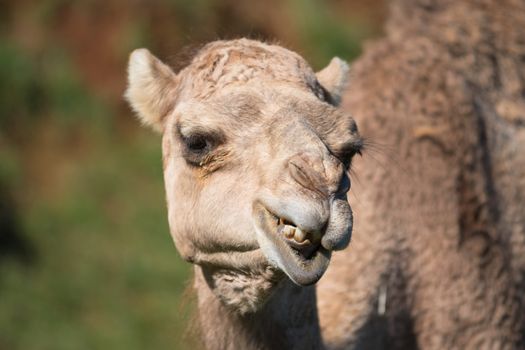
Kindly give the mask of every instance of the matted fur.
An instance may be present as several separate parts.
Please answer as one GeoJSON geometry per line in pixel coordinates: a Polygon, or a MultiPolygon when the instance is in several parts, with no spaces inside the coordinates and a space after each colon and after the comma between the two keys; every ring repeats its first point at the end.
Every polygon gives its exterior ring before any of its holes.
{"type": "Polygon", "coordinates": [[[343,107],[353,112],[361,132],[390,150],[385,154],[369,153],[355,162],[354,170],[360,181],[354,184],[351,202],[357,219],[351,248],[335,255],[331,267],[318,286],[318,304],[323,337],[331,349],[525,349],[525,95],[525,45],[525,5],[524,1],[468,0],[397,0],[393,4],[385,38],[367,46],[362,57],[353,63],[352,85],[343,99],[343,107]]]}

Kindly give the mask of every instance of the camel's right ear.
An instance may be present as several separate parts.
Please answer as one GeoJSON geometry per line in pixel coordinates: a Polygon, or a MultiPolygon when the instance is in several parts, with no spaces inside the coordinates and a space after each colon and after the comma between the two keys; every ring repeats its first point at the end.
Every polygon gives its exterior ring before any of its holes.
{"type": "Polygon", "coordinates": [[[146,49],[137,49],[132,52],[130,56],[128,70],[128,85],[125,97],[142,122],[147,125],[158,131],[163,130],[163,119],[174,106],[176,95],[176,86],[177,82],[176,75],[170,68],[153,55],[146,49]]]}

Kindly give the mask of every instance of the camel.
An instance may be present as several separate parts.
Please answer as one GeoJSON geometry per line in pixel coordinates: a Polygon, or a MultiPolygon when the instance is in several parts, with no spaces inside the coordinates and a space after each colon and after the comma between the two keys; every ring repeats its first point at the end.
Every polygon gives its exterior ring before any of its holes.
{"type": "Polygon", "coordinates": [[[204,46],[188,66],[177,74],[145,49],[135,50],[130,57],[127,98],[143,122],[162,132],[163,164],[170,230],[178,250],[184,259],[195,264],[195,284],[205,347],[218,349],[299,348],[320,348],[321,340],[315,304],[315,287],[310,286],[318,281],[327,269],[333,251],[343,249],[349,244],[352,228],[352,213],[347,198],[350,182],[348,172],[353,156],[359,152],[363,144],[352,116],[337,108],[347,77],[348,65],[335,57],[327,67],[316,74],[301,56],[279,46],[245,39],[230,41],[217,41],[204,46]]]}
{"type": "Polygon", "coordinates": [[[142,122],[162,133],[162,151],[170,231],[180,255],[194,265],[199,320],[204,348],[213,349],[525,349],[525,153],[525,84],[522,66],[525,55],[525,7],[519,0],[394,0],[385,37],[372,44],[353,65],[352,82],[347,90],[348,65],[335,57],[327,67],[315,74],[302,57],[282,47],[245,39],[212,42],[201,49],[186,68],[176,73],[145,49],[135,50],[130,57],[126,97],[142,122]],[[387,147],[378,156],[361,135],[387,147]],[[350,168],[358,177],[350,195],[350,168]]]}

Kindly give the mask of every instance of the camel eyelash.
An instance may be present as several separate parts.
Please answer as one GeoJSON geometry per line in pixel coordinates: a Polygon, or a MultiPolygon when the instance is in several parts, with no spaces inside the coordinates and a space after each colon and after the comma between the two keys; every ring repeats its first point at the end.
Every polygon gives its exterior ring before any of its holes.
{"type": "Polygon", "coordinates": [[[337,154],[337,156],[342,162],[345,165],[346,169],[350,169],[352,161],[352,160],[356,154],[357,155],[362,156],[362,148],[363,148],[361,143],[356,143],[344,148],[340,151],[337,154]]]}

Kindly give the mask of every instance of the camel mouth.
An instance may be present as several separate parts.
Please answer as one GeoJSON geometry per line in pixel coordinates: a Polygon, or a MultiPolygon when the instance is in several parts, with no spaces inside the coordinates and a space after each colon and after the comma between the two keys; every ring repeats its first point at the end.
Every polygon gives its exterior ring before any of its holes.
{"type": "Polygon", "coordinates": [[[309,260],[313,256],[320,246],[322,236],[321,232],[308,232],[300,228],[292,222],[272,214],[277,225],[276,230],[278,235],[282,236],[286,242],[299,257],[305,260],[309,260]]]}
{"type": "Polygon", "coordinates": [[[274,214],[263,205],[259,203],[254,206],[255,223],[258,241],[261,248],[268,260],[282,270],[294,283],[304,286],[310,285],[316,283],[322,276],[326,270],[330,262],[331,252],[321,245],[322,232],[306,232],[292,222],[285,219],[281,216],[274,214]]]}

